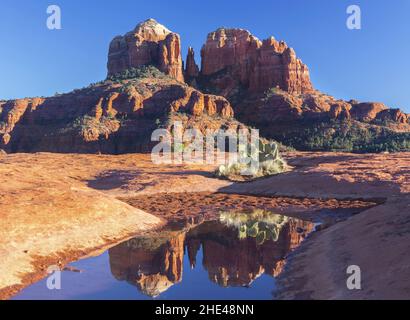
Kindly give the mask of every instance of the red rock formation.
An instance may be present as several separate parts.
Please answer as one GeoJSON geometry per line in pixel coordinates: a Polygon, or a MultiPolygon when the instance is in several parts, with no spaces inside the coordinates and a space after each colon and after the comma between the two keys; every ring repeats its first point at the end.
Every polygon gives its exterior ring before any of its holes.
{"type": "Polygon", "coordinates": [[[329,112],[329,115],[331,119],[347,120],[351,119],[351,116],[350,111],[352,107],[352,105],[344,101],[337,101],[331,104],[331,108],[329,112]]]}
{"type": "Polygon", "coordinates": [[[313,91],[308,68],[297,58],[293,49],[286,46],[287,45],[283,42],[278,43],[273,37],[264,41],[259,51],[256,65],[251,77],[250,88],[251,92],[261,92],[272,87],[278,87],[290,93],[307,93],[313,91]]]}
{"type": "Polygon", "coordinates": [[[286,131],[295,131],[302,121],[305,125],[312,120],[325,123],[331,120],[354,120],[379,125],[381,121],[389,121],[394,124],[390,128],[401,132],[410,131],[410,117],[399,110],[392,110],[380,103],[360,103],[354,100],[348,101],[338,100],[314,89],[311,83],[308,68],[297,58],[293,49],[288,47],[284,41],[279,42],[272,37],[262,42],[247,31],[242,29],[226,29],[222,28],[209,34],[206,42],[201,51],[202,61],[201,71],[198,77],[198,87],[213,93],[224,96],[231,101],[237,118],[244,123],[262,129],[261,133],[269,137],[277,138],[282,135],[286,135],[286,131]]]}
{"type": "Polygon", "coordinates": [[[178,34],[172,32],[152,19],[150,19],[136,26],[134,31],[128,33],[124,36],[118,36],[113,39],[109,47],[108,64],[108,75],[113,75],[130,68],[145,65],[153,65],[158,66],[159,70],[182,82],[184,81],[182,66],[181,47],[180,38],[178,34]]]}
{"type": "Polygon", "coordinates": [[[186,242],[188,257],[188,258],[190,262],[191,269],[194,269],[196,266],[197,262],[196,258],[201,246],[201,243],[199,239],[197,239],[191,238],[193,239],[188,239],[186,242]]]}
{"type": "Polygon", "coordinates": [[[181,44],[179,35],[171,32],[161,44],[160,48],[159,59],[159,70],[181,82],[185,81],[184,80],[182,63],[181,48],[181,44]]]}
{"type": "Polygon", "coordinates": [[[263,92],[270,88],[277,87],[291,93],[307,93],[313,91],[308,69],[296,56],[294,51],[283,42],[278,42],[273,37],[262,42],[247,31],[242,29],[226,29],[222,28],[209,34],[206,42],[201,51],[202,61],[201,75],[207,77],[212,80],[212,75],[221,78],[218,73],[225,72],[225,79],[218,84],[232,89],[239,85],[246,88],[251,92],[263,92]]]}
{"type": "Polygon", "coordinates": [[[111,273],[119,280],[125,280],[134,285],[143,293],[152,297],[156,297],[174,285],[182,280],[185,233],[180,234],[162,235],[155,238],[134,239],[109,250],[111,273]],[[156,247],[157,242],[164,242],[160,246],[156,247]]]}
{"type": "Polygon", "coordinates": [[[66,94],[48,98],[21,99],[8,101],[0,101],[0,147],[7,152],[31,152],[40,151],[63,152],[99,152],[106,153],[147,152],[153,147],[147,137],[158,127],[155,123],[173,112],[185,113],[199,119],[203,114],[218,115],[228,120],[235,115],[243,123],[257,127],[265,137],[279,139],[286,136],[288,131],[298,132],[300,121],[307,125],[312,120],[325,123],[332,119],[347,119],[379,125],[384,121],[394,123],[388,127],[399,132],[410,132],[410,116],[397,109],[389,109],[381,103],[361,103],[352,100],[348,102],[336,99],[313,89],[309,76],[308,68],[297,58],[295,52],[282,41],[278,42],[272,37],[262,42],[244,29],[220,29],[209,34],[206,42],[201,51],[202,67],[199,74],[192,47],[188,51],[185,73],[189,86],[184,83],[180,37],[151,19],[140,24],[131,32],[113,39],[110,45],[108,60],[108,74],[112,75],[127,69],[144,65],[154,65],[170,77],[161,80],[152,78],[141,80],[138,85],[125,81],[121,84],[115,84],[108,81],[66,94]],[[195,87],[218,95],[204,94],[195,87]],[[87,123],[76,121],[86,118],[87,123]]]}
{"type": "Polygon", "coordinates": [[[172,112],[183,112],[190,116],[200,117],[204,114],[215,115],[228,119],[233,117],[233,109],[225,98],[217,96],[204,94],[193,88],[169,78],[164,79],[142,78],[137,82],[127,81],[121,84],[114,84],[109,81],[80,90],[66,94],[48,98],[41,98],[13,100],[1,103],[0,122],[0,147],[9,152],[31,152],[38,151],[61,152],[122,153],[151,151],[153,145],[149,138],[153,131],[158,128],[157,119],[165,122],[164,117],[172,112]]]}
{"type": "MultiPolygon", "coordinates": [[[[204,225],[204,227],[209,229],[208,233],[208,237],[202,237],[203,255],[203,265],[207,269],[210,280],[224,287],[233,286],[247,286],[264,273],[274,276],[278,276],[283,270],[286,256],[293,250],[299,246],[309,233],[313,232],[314,224],[310,222],[293,219],[290,219],[280,232],[279,238],[277,242],[269,240],[259,245],[256,242],[255,238],[248,237],[239,241],[237,231],[216,225],[211,230],[209,226],[204,225]],[[218,241],[218,234],[225,236],[225,241],[218,241]],[[226,241],[226,239],[232,239],[232,241],[226,241]]],[[[198,226],[198,230],[201,230],[202,226],[198,226]]]]}
{"type": "Polygon", "coordinates": [[[369,122],[375,119],[380,112],[388,109],[388,107],[381,103],[368,102],[366,103],[361,103],[354,105],[353,106],[350,112],[352,117],[353,118],[357,120],[365,122],[369,122]]]}
{"type": "Polygon", "coordinates": [[[196,78],[199,74],[199,68],[195,61],[195,56],[194,49],[191,47],[189,47],[188,50],[185,67],[185,76],[187,79],[192,78],[196,78]]]}
{"type": "Polygon", "coordinates": [[[404,113],[399,109],[386,109],[388,110],[383,110],[377,114],[377,119],[383,121],[391,121],[396,123],[405,124],[410,123],[410,116],[404,113]]]}
{"type": "Polygon", "coordinates": [[[246,63],[250,63],[249,58],[255,55],[260,45],[259,40],[245,30],[239,29],[227,29],[221,28],[216,31],[208,34],[207,40],[201,51],[202,62],[201,73],[206,76],[211,75],[223,70],[228,67],[237,66],[240,68],[243,73],[239,75],[247,79],[247,67],[252,67],[246,63]]]}
{"type": "Polygon", "coordinates": [[[374,125],[382,125],[381,121],[387,121],[392,123],[389,128],[398,132],[410,132],[410,127],[409,116],[398,109],[390,109],[382,103],[360,103],[354,100],[348,101],[338,100],[331,96],[315,91],[308,94],[293,94],[279,89],[275,89],[263,95],[249,96],[238,103],[234,106],[236,118],[246,124],[254,126],[261,130],[262,135],[269,137],[277,137],[288,132],[296,132],[298,126],[305,125],[311,121],[318,122],[327,123],[331,120],[352,120],[367,123],[374,125]]]}

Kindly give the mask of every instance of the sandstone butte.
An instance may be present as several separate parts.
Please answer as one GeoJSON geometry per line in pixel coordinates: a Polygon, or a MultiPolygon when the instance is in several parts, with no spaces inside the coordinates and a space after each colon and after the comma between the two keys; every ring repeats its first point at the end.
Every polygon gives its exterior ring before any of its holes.
{"type": "Polygon", "coordinates": [[[136,28],[132,31],[123,36],[118,36],[113,39],[109,46],[108,63],[108,75],[113,75],[124,70],[134,67],[151,64],[157,66],[159,70],[181,82],[184,81],[182,66],[181,46],[180,37],[178,34],[172,32],[162,25],[153,20],[152,18],[142,23],[138,24],[136,28]]]}
{"type": "Polygon", "coordinates": [[[152,148],[151,133],[159,127],[158,121],[162,127],[171,126],[170,120],[175,113],[185,113],[188,117],[200,119],[203,115],[219,118],[212,121],[208,118],[201,121],[195,119],[191,120],[204,130],[208,128],[217,129],[221,126],[230,127],[233,131],[239,124],[233,118],[233,110],[229,102],[223,97],[210,94],[205,94],[183,82],[182,65],[179,36],[151,19],[138,25],[135,30],[122,37],[115,37],[110,46],[108,60],[108,77],[131,68],[151,66],[137,79],[118,81],[107,80],[69,93],[47,98],[34,98],[0,101],[0,148],[10,152],[34,152],[39,151],[93,153],[108,153],[112,154],[136,152],[149,152],[152,148]]]}
{"type": "MultiPolygon", "coordinates": [[[[243,125],[234,119],[234,114],[244,122],[272,125],[285,120],[304,119],[334,119],[343,118],[371,124],[378,120],[392,120],[398,130],[408,131],[409,117],[398,109],[391,109],[380,103],[337,100],[314,89],[310,81],[308,69],[285,43],[270,39],[261,42],[248,32],[240,29],[220,29],[210,34],[202,50],[201,68],[196,66],[193,48],[189,50],[184,71],[182,62],[179,36],[152,20],[148,20],[123,37],[116,37],[110,45],[108,67],[109,77],[149,63],[162,72],[150,71],[136,79],[108,80],[70,93],[47,98],[35,98],[0,101],[0,148],[15,154],[0,153],[0,298],[8,297],[43,276],[48,265],[55,264],[62,265],[88,254],[96,254],[107,246],[163,224],[168,217],[155,217],[118,199],[165,193],[187,193],[194,201],[198,192],[214,192],[303,198],[283,209],[283,204],[277,208],[285,213],[310,208],[316,199],[381,199],[383,203],[347,220],[315,234],[290,266],[292,272],[277,280],[284,291],[278,295],[282,298],[410,298],[408,282],[409,205],[409,153],[389,154],[305,153],[295,152],[286,155],[294,171],[249,183],[233,183],[211,177],[213,166],[154,166],[147,155],[81,155],[77,153],[124,153],[149,150],[146,138],[159,120],[164,126],[168,117],[178,117],[175,111],[186,114],[186,125],[236,128],[243,125]],[[345,264],[359,264],[366,273],[366,289],[359,292],[345,291],[345,264]],[[36,151],[72,152],[76,154],[24,153],[36,151]]],[[[180,257],[176,254],[161,287],[152,289],[150,280],[141,279],[141,288],[154,295],[180,279],[179,270],[173,267],[180,257]]],[[[169,247],[180,247],[181,239],[176,238],[169,247]]],[[[326,208],[326,202],[318,201],[315,208],[326,208]]],[[[330,200],[336,208],[339,202],[330,200]]]]}
{"type": "Polygon", "coordinates": [[[211,76],[217,73],[226,71],[229,75],[225,79],[226,82],[219,84],[227,90],[241,85],[253,92],[263,92],[270,88],[278,87],[281,89],[290,93],[309,93],[313,91],[308,68],[297,58],[293,49],[288,47],[284,42],[278,42],[272,37],[262,42],[246,30],[238,29],[223,29],[223,28],[209,34],[206,42],[201,51],[202,62],[201,73],[204,76],[211,76]]]}
{"type": "Polygon", "coordinates": [[[361,125],[378,129],[386,122],[391,132],[410,132],[410,116],[397,109],[391,109],[381,103],[339,100],[315,90],[310,80],[309,69],[296,55],[294,50],[284,42],[271,38],[261,41],[246,30],[221,28],[209,34],[201,51],[201,69],[196,65],[194,48],[189,48],[184,68],[181,56],[181,43],[179,35],[171,31],[154,20],[150,19],[137,25],[133,31],[114,38],[109,46],[108,59],[108,80],[69,93],[47,98],[34,98],[0,101],[0,148],[8,152],[29,152],[40,151],[63,152],[94,152],[109,153],[144,152],[150,150],[150,133],[160,124],[165,127],[174,112],[185,113],[202,131],[210,125],[214,128],[226,126],[234,130],[240,125],[233,117],[245,124],[259,128],[264,136],[279,140],[289,132],[303,137],[303,126],[310,123],[325,122],[332,120],[348,120],[361,125]],[[161,72],[143,72],[129,79],[115,77],[129,69],[147,67],[155,68],[161,72]],[[207,116],[226,118],[225,123],[210,120],[207,116]]]}
{"type": "Polygon", "coordinates": [[[201,69],[197,77],[192,64],[194,53],[190,49],[187,59],[191,63],[186,72],[188,82],[207,92],[211,92],[226,97],[233,106],[236,118],[243,123],[257,127],[265,137],[279,139],[299,127],[299,135],[303,138],[303,126],[321,122],[329,123],[330,120],[346,120],[370,127],[378,126],[382,123],[389,123],[388,128],[397,132],[410,132],[410,116],[398,109],[391,109],[381,103],[372,102],[344,101],[323,93],[315,89],[311,82],[308,68],[296,55],[295,51],[282,41],[278,41],[271,37],[265,40],[261,41],[248,31],[241,29],[229,29],[222,28],[210,33],[201,51],[201,69]]]}

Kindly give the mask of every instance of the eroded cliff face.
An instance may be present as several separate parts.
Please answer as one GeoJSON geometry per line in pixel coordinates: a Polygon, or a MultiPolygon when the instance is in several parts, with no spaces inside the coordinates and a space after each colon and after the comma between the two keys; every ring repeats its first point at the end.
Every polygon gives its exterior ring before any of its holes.
{"type": "MultiPolygon", "coordinates": [[[[222,126],[224,121],[230,122],[233,116],[233,111],[228,101],[223,97],[205,94],[168,76],[163,75],[157,78],[151,77],[127,80],[117,82],[107,81],[79,90],[70,93],[48,98],[40,98],[13,100],[0,103],[0,148],[10,152],[26,152],[47,151],[52,152],[109,153],[113,154],[133,152],[150,152],[155,143],[151,142],[151,133],[160,126],[166,128],[168,124],[168,119],[172,113],[185,113],[188,119],[193,116],[198,119],[199,125],[202,116],[217,116],[222,126]]],[[[201,129],[206,130],[206,125],[201,129]]]]}
{"type": "Polygon", "coordinates": [[[248,90],[253,93],[264,92],[268,89],[276,87],[291,93],[308,93],[313,91],[308,68],[296,56],[294,50],[290,48],[283,42],[278,42],[272,37],[266,40],[261,41],[254,36],[248,31],[241,29],[226,29],[222,28],[209,34],[207,38],[206,42],[201,51],[202,62],[201,75],[208,78],[211,83],[218,87],[223,86],[223,95],[228,95],[239,86],[248,90]]]}
{"type": "Polygon", "coordinates": [[[334,120],[356,120],[363,123],[376,124],[382,121],[389,121],[399,124],[409,124],[410,117],[406,114],[398,109],[392,109],[381,103],[373,102],[360,103],[354,100],[346,101],[318,92],[300,95],[291,94],[285,91],[275,89],[273,92],[269,92],[262,96],[255,96],[245,100],[236,105],[236,112],[239,119],[247,119],[249,122],[262,124],[273,123],[276,121],[321,120],[325,121],[334,120]]]}
{"type": "MultiPolygon", "coordinates": [[[[271,38],[261,41],[246,30],[221,28],[209,34],[201,52],[201,69],[196,65],[194,49],[189,48],[183,71],[180,36],[152,19],[139,23],[133,31],[113,39],[110,45],[108,57],[108,80],[65,94],[47,98],[35,98],[0,101],[0,148],[8,152],[33,152],[37,151],[110,153],[145,152],[153,149],[149,137],[159,125],[163,126],[172,113],[185,113],[188,117],[187,122],[201,128],[234,127],[243,125],[234,121],[223,123],[219,120],[235,118],[243,123],[260,129],[262,135],[298,147],[298,143],[306,139],[305,128],[322,131],[317,124],[327,123],[329,131],[339,132],[331,121],[352,121],[357,128],[363,128],[363,138],[359,145],[371,143],[378,139],[380,132],[391,141],[398,139],[389,137],[390,133],[410,133],[410,116],[398,109],[392,109],[381,103],[371,102],[346,101],[338,99],[314,89],[311,82],[308,69],[285,42],[271,38]],[[154,72],[131,74],[140,68],[155,68],[160,74],[154,72]],[[203,116],[216,116],[206,122],[196,119],[203,116]],[[375,132],[371,141],[366,138],[370,129],[375,132]],[[123,73],[127,76],[118,79],[118,75],[123,73]]],[[[301,143],[302,147],[310,150],[309,144],[301,143]]],[[[404,142],[407,137],[399,137],[404,142]]],[[[379,149],[385,147],[383,142],[379,149]]]]}
{"type": "MultiPolygon", "coordinates": [[[[298,127],[300,132],[306,128],[322,123],[329,123],[333,121],[353,121],[356,128],[361,127],[364,131],[368,130],[381,131],[377,129],[382,127],[394,132],[410,132],[410,116],[398,109],[392,109],[382,103],[372,102],[344,101],[323,93],[315,89],[310,80],[309,69],[296,55],[295,51],[284,42],[271,38],[261,41],[248,31],[241,29],[229,29],[221,28],[209,34],[201,52],[201,68],[200,73],[192,72],[187,82],[207,92],[224,96],[231,102],[238,120],[246,124],[261,129],[261,133],[267,137],[276,139],[288,143],[282,138],[291,135],[297,135],[298,127]],[[369,129],[361,124],[373,126],[369,129]]],[[[193,55],[191,51],[187,57],[193,70],[193,55]]],[[[304,137],[295,137],[297,141],[304,137]]]]}
{"type": "Polygon", "coordinates": [[[182,63],[181,48],[181,43],[179,35],[172,32],[162,25],[157,22],[153,19],[149,19],[137,25],[135,29],[122,36],[115,37],[110,44],[108,58],[108,76],[113,75],[134,67],[138,67],[144,65],[154,65],[161,71],[179,81],[184,82],[182,63]]]}

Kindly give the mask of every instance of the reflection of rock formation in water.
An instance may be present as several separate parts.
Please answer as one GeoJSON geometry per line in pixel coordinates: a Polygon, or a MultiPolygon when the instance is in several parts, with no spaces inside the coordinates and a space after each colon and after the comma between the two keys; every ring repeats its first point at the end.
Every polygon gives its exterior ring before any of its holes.
{"type": "MultiPolygon", "coordinates": [[[[282,272],[285,264],[285,258],[287,254],[301,243],[308,233],[312,231],[314,226],[313,223],[294,219],[288,219],[287,223],[283,226],[276,242],[272,240],[265,241],[258,246],[256,238],[251,237],[238,241],[238,234],[236,229],[227,227],[219,223],[206,223],[198,227],[195,233],[194,237],[199,237],[203,246],[203,265],[208,271],[210,280],[224,287],[233,286],[247,286],[264,273],[276,277],[282,272]]],[[[190,240],[190,233],[187,237],[188,244],[190,240]]]]}
{"type": "MultiPolygon", "coordinates": [[[[203,251],[203,259],[202,263],[209,275],[210,280],[224,287],[233,286],[247,286],[264,273],[275,277],[281,273],[284,267],[286,255],[300,244],[306,236],[314,227],[313,223],[290,218],[286,218],[281,224],[276,241],[271,239],[265,240],[261,243],[256,237],[248,237],[239,241],[238,229],[231,225],[227,225],[217,221],[203,223],[186,233],[180,232],[164,232],[160,235],[144,238],[134,239],[109,250],[112,274],[119,280],[125,280],[134,285],[144,294],[155,297],[166,291],[173,285],[182,281],[184,246],[188,247],[186,251],[192,268],[197,267],[197,255],[202,245],[203,251]]],[[[266,219],[260,223],[266,223],[266,219]]]]}
{"type": "Polygon", "coordinates": [[[139,238],[131,240],[109,250],[111,271],[117,280],[125,280],[134,285],[143,293],[150,296],[155,297],[166,291],[173,285],[182,281],[182,267],[184,252],[185,233],[180,233],[176,235],[164,235],[151,238],[139,238]]]}
{"type": "Polygon", "coordinates": [[[187,239],[186,242],[188,256],[190,263],[191,269],[194,269],[196,266],[196,262],[197,264],[196,258],[197,254],[200,249],[201,243],[199,239],[191,238],[189,239],[187,239]]]}

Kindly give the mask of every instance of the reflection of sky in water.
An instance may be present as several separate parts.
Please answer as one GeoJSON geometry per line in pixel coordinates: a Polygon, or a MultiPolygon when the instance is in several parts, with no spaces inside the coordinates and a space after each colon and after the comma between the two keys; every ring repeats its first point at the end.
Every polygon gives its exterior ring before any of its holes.
{"type": "MultiPolygon", "coordinates": [[[[132,285],[124,281],[117,281],[110,272],[108,252],[98,257],[71,264],[72,266],[82,269],[83,273],[67,272],[63,272],[62,277],[62,290],[51,291],[47,289],[45,280],[35,284],[25,290],[19,295],[14,299],[44,299],[49,300],[72,299],[87,300],[110,299],[133,300],[149,300],[151,298],[141,293],[132,285]]],[[[274,288],[274,278],[263,274],[258,280],[254,282],[250,288],[223,288],[211,282],[206,271],[200,263],[191,271],[189,260],[185,254],[184,261],[183,281],[179,284],[176,284],[156,299],[172,300],[185,299],[189,300],[196,299],[236,299],[240,300],[255,299],[271,299],[274,288]]],[[[197,256],[198,261],[202,261],[202,249],[197,256]]]]}
{"type": "Polygon", "coordinates": [[[97,257],[85,259],[70,265],[83,271],[81,273],[66,271],[62,272],[62,290],[47,290],[45,279],[23,290],[15,299],[152,299],[142,292],[162,292],[156,299],[245,299],[271,299],[275,286],[274,276],[282,271],[284,257],[301,242],[314,227],[313,223],[290,218],[282,228],[277,242],[270,239],[259,245],[254,237],[238,240],[238,229],[216,222],[207,222],[186,233],[180,232],[169,232],[155,236],[156,240],[162,237],[163,243],[149,248],[144,242],[154,238],[144,238],[143,243],[137,242],[126,242],[97,257]]]}

